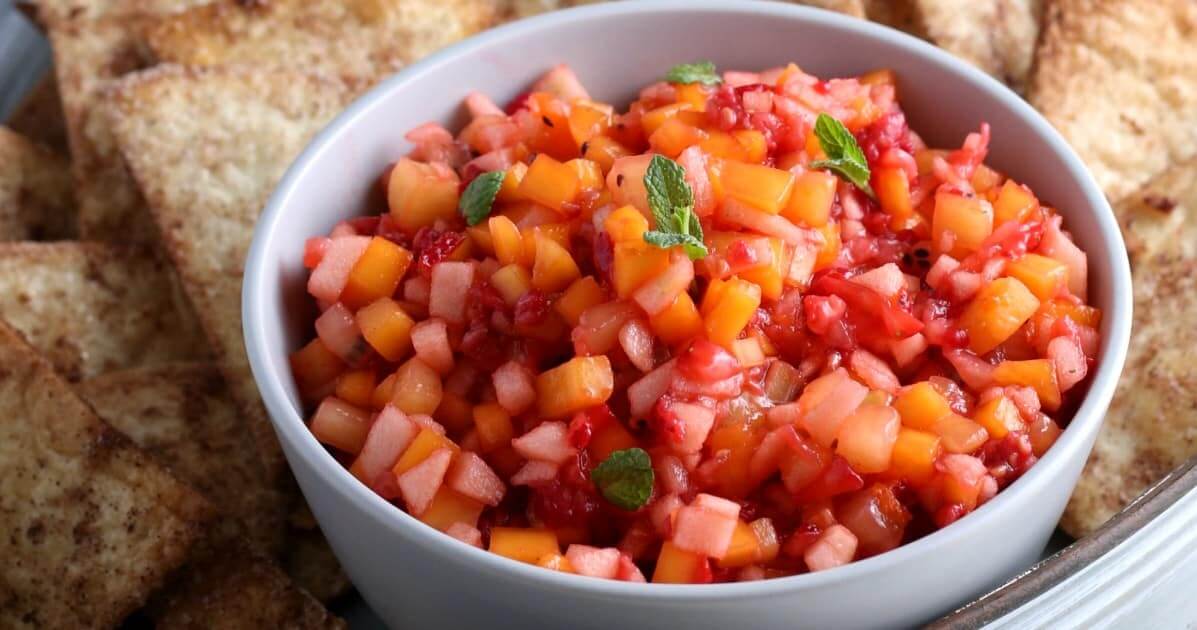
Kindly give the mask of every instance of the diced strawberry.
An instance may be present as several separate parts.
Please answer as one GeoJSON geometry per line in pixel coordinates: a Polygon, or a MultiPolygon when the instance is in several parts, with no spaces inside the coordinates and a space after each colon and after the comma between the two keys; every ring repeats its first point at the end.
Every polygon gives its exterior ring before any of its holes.
{"type": "Polygon", "coordinates": [[[455,522],[445,530],[446,534],[469,545],[482,548],[482,535],[480,530],[476,527],[467,523],[461,522],[455,522]]]}
{"type": "Polygon", "coordinates": [[[569,442],[567,426],[563,422],[554,421],[543,423],[518,438],[512,440],[512,446],[516,452],[527,459],[560,465],[576,455],[577,451],[569,442]]]}
{"type": "Polygon", "coordinates": [[[448,374],[452,369],[454,364],[453,353],[449,340],[447,327],[445,321],[437,318],[433,318],[421,322],[413,327],[411,331],[411,343],[418,358],[442,376],[448,374]]]}
{"type": "Polygon", "coordinates": [[[810,571],[814,572],[837,567],[851,562],[855,555],[857,546],[857,537],[845,527],[837,524],[833,525],[823,532],[817,540],[807,548],[803,556],[804,561],[810,571]]]}
{"type": "Polygon", "coordinates": [[[510,481],[511,485],[522,485],[535,486],[551,482],[556,479],[558,473],[559,465],[548,462],[535,460],[526,462],[511,478],[510,481]]]}
{"type": "Polygon", "coordinates": [[[312,272],[307,285],[308,292],[318,299],[334,302],[338,299],[347,281],[353,267],[369,245],[370,237],[353,235],[332,239],[319,263],[312,272]]]}
{"type": "Polygon", "coordinates": [[[571,544],[567,549],[565,555],[575,572],[580,575],[609,579],[615,579],[619,572],[621,555],[618,549],[612,548],[600,548],[579,544],[571,544]]]}
{"type": "Polygon", "coordinates": [[[418,432],[420,428],[397,408],[388,404],[379,414],[371,426],[354,467],[360,470],[362,480],[373,480],[380,474],[389,470],[407,448],[418,432]]]}
{"type": "Polygon", "coordinates": [[[505,494],[505,487],[503,483],[486,462],[473,452],[466,451],[459,454],[447,474],[445,482],[448,486],[459,494],[476,500],[486,505],[497,506],[505,494]]]}
{"type": "Polygon", "coordinates": [[[509,361],[496,369],[492,376],[492,381],[495,391],[497,402],[512,416],[518,415],[529,409],[536,400],[536,393],[533,374],[524,366],[514,361],[509,361]]]}
{"type": "Polygon", "coordinates": [[[677,510],[671,541],[678,547],[690,552],[714,558],[721,558],[727,552],[737,523],[736,517],[701,507],[690,505],[677,510]]]}
{"type": "Polygon", "coordinates": [[[398,481],[400,491],[409,511],[416,515],[420,515],[428,508],[440,487],[453,458],[453,451],[446,448],[439,449],[431,454],[423,461],[399,476],[398,481]]]}

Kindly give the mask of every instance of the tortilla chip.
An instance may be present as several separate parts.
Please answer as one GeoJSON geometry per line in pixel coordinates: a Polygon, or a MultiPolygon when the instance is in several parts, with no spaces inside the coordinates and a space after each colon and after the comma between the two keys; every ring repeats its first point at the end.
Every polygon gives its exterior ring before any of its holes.
{"type": "Polygon", "coordinates": [[[312,2],[308,0],[276,0],[266,3],[224,0],[159,19],[147,32],[147,40],[156,57],[163,62],[207,66],[252,61],[255,66],[274,65],[339,76],[378,77],[495,24],[498,18],[493,0],[354,0],[350,2],[312,2]]]}
{"type": "Polygon", "coordinates": [[[65,19],[89,20],[110,17],[114,18],[144,15],[154,13],[158,14],[179,12],[198,5],[205,4],[212,0],[17,0],[18,5],[26,4],[33,5],[37,20],[42,23],[65,19]]]}
{"type": "Polygon", "coordinates": [[[1137,269],[1151,264],[1161,257],[1197,260],[1197,159],[1191,159],[1167,170],[1142,189],[1124,199],[1115,209],[1122,226],[1132,264],[1137,269]]]}
{"type": "Polygon", "coordinates": [[[102,375],[79,384],[75,389],[105,420],[167,466],[177,477],[193,486],[229,517],[240,534],[252,544],[269,553],[277,553],[281,548],[286,513],[283,496],[268,484],[254,444],[246,435],[244,421],[230,398],[220,372],[212,365],[193,363],[140,368],[102,375]]]}
{"type": "Polygon", "coordinates": [[[1039,34],[1042,11],[1042,0],[912,0],[915,31],[921,36],[951,53],[971,63],[1019,91],[1023,89],[1030,71],[1039,34]]]}
{"type": "Polygon", "coordinates": [[[66,161],[49,150],[7,129],[0,127],[0,221],[0,241],[13,241],[70,238],[74,231],[74,205],[68,165],[66,161]]]}
{"type": "Polygon", "coordinates": [[[54,73],[52,72],[40,80],[38,84],[27,94],[10,116],[6,124],[14,131],[44,146],[61,155],[68,155],[69,149],[62,103],[54,73]]]}
{"type": "MultiPolygon", "coordinates": [[[[604,2],[608,0],[505,0],[507,19],[519,19],[556,10],[604,2]]],[[[782,0],[791,3],[813,6],[848,14],[857,17],[865,17],[864,0],[782,0]]]]}
{"type": "Polygon", "coordinates": [[[1191,0],[1159,0],[1151,2],[1136,0],[1056,0],[1047,6],[1043,38],[1038,51],[1037,66],[1030,83],[1027,97],[1075,148],[1109,198],[1117,202],[1177,161],[1197,153],[1197,4],[1191,0]]]}
{"type": "Polygon", "coordinates": [[[285,571],[297,584],[322,602],[330,602],[348,592],[352,585],[319,529],[292,529],[281,562],[285,571]]]}
{"type": "Polygon", "coordinates": [[[926,34],[915,15],[914,0],[864,0],[865,10],[865,16],[871,21],[886,25],[920,38],[927,39],[926,34]]]}
{"type": "Polygon", "coordinates": [[[138,607],[185,559],[212,514],[211,507],[193,490],[182,484],[116,431],[107,426],[14,331],[0,323],[0,531],[0,555],[5,565],[0,577],[0,628],[96,628],[113,626],[138,607]]]}
{"type": "Polygon", "coordinates": [[[268,561],[239,550],[233,550],[220,554],[206,562],[188,569],[155,606],[152,614],[157,630],[196,629],[255,630],[265,628],[285,628],[299,630],[322,628],[346,628],[345,623],[333,615],[310,594],[296,587],[281,570],[268,561]]]}
{"type": "Polygon", "coordinates": [[[1161,259],[1149,269],[1137,268],[1134,276],[1135,320],[1126,367],[1099,437],[1061,522],[1062,529],[1079,538],[1093,531],[1146,489],[1197,452],[1197,367],[1192,360],[1192,349],[1197,346],[1197,259],[1161,259]]]}
{"type": "Polygon", "coordinates": [[[116,127],[123,152],[151,206],[166,246],[231,386],[231,392],[251,422],[251,429],[272,472],[282,472],[284,462],[252,377],[242,339],[240,296],[243,265],[259,212],[289,164],[312,136],[357,94],[359,87],[309,74],[241,68],[189,68],[162,66],[129,78],[115,94],[119,114],[116,127]]]}
{"type": "Polygon", "coordinates": [[[178,292],[156,258],[136,249],[96,243],[63,242],[59,243],[0,243],[0,316],[20,332],[44,355],[66,379],[76,381],[123,368],[193,359],[204,355],[206,344],[178,292]]]}

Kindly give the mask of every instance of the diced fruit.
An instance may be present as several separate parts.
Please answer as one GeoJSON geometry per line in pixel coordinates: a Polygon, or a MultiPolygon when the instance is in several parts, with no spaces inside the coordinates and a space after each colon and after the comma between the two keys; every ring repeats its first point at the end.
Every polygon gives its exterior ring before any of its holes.
{"type": "Polygon", "coordinates": [[[877,405],[863,405],[850,416],[844,420],[839,430],[836,445],[836,453],[845,458],[854,469],[861,473],[880,473],[890,468],[892,453],[901,425],[898,413],[892,407],[877,405]]]}
{"type": "Polygon", "coordinates": [[[976,295],[958,321],[958,325],[968,333],[969,348],[978,355],[986,354],[1011,337],[1038,310],[1040,302],[1023,283],[1014,278],[1000,278],[988,284],[976,295]]]}
{"type": "Polygon", "coordinates": [[[1068,269],[1063,263],[1047,257],[1031,253],[1009,264],[1006,270],[1008,275],[1021,281],[1041,302],[1049,300],[1057,296],[1062,288],[1068,285],[1068,269]]]}
{"type": "Polygon", "coordinates": [[[311,273],[307,287],[310,294],[319,300],[334,302],[338,300],[354,267],[371,243],[371,238],[359,236],[345,236],[332,239],[319,263],[311,273]]]}
{"type": "Polygon", "coordinates": [[[524,253],[523,238],[517,226],[508,218],[504,216],[493,216],[487,221],[496,257],[501,265],[522,264],[530,266],[531,261],[526,259],[524,253]]]}
{"type": "Polygon", "coordinates": [[[671,413],[675,415],[682,428],[681,441],[673,445],[674,449],[681,453],[695,453],[701,450],[710,432],[715,420],[715,414],[713,410],[699,405],[686,403],[673,403],[669,407],[671,413]]]}
{"type": "Polygon", "coordinates": [[[349,454],[356,454],[360,452],[366,440],[371,424],[371,418],[367,411],[354,407],[334,397],[328,397],[321,403],[308,426],[319,441],[349,454]]]}
{"type": "Polygon", "coordinates": [[[827,224],[835,198],[838,182],[834,174],[823,171],[807,171],[795,178],[791,195],[786,206],[781,212],[782,216],[795,223],[814,228],[820,228],[827,224]]]}
{"type": "Polygon", "coordinates": [[[411,443],[404,451],[391,470],[396,476],[400,476],[421,463],[436,451],[443,449],[447,449],[455,452],[459,450],[456,444],[451,441],[440,432],[428,427],[421,427],[419,432],[411,443]]]}
{"type": "Polygon", "coordinates": [[[340,300],[351,309],[358,309],[380,298],[393,296],[412,259],[411,253],[402,247],[384,238],[374,237],[352,268],[340,296],[340,300]]]}
{"type": "MultiPolygon", "coordinates": [[[[853,380],[842,367],[818,379],[808,385],[794,406],[796,412],[793,419],[785,423],[796,423],[806,430],[821,445],[829,448],[836,438],[844,420],[857,409],[868,393],[867,388],[853,380]]],[[[791,406],[775,407],[773,411],[791,406]]],[[[773,419],[772,412],[769,419],[773,419]]]]}
{"type": "Polygon", "coordinates": [[[477,523],[484,507],[481,503],[457,494],[443,484],[429,506],[418,518],[423,522],[436,529],[446,531],[455,524],[465,524],[473,526],[477,523]]]}
{"type": "Polygon", "coordinates": [[[532,276],[526,268],[518,264],[510,264],[500,268],[490,276],[490,285],[495,288],[509,307],[514,307],[520,298],[532,289],[532,276]]]}
{"type": "Polygon", "coordinates": [[[519,454],[527,459],[548,462],[559,465],[573,457],[576,453],[577,449],[570,444],[568,436],[569,432],[565,424],[561,422],[545,422],[511,442],[512,446],[519,454]]]}
{"type": "Polygon", "coordinates": [[[528,369],[514,361],[510,361],[493,372],[492,379],[498,403],[509,413],[515,415],[521,414],[532,406],[536,400],[534,377],[528,369]]]}
{"type": "Polygon", "coordinates": [[[588,308],[598,305],[606,300],[606,294],[592,276],[587,276],[575,280],[566,290],[563,295],[554,302],[554,310],[563,317],[569,325],[574,326],[578,325],[581,316],[588,308]]]}
{"type": "Polygon", "coordinates": [[[994,222],[995,226],[1011,221],[1024,221],[1040,209],[1039,202],[1031,192],[1024,186],[1018,184],[1011,180],[1007,180],[1002,186],[994,203],[994,222]]]}
{"type": "Polygon", "coordinates": [[[915,483],[924,483],[930,480],[934,473],[934,465],[942,450],[939,437],[934,434],[905,427],[900,429],[892,450],[891,471],[896,477],[909,480],[915,483]]]}
{"type": "Polygon", "coordinates": [[[551,570],[567,573],[574,573],[573,567],[565,556],[559,553],[552,553],[544,556],[536,562],[537,566],[551,570]]]}
{"type": "Polygon", "coordinates": [[[578,411],[604,403],[612,394],[614,387],[614,379],[609,359],[605,356],[595,357],[576,357],[557,367],[543,373],[537,377],[538,406],[541,415],[545,417],[562,417],[578,411]]]}
{"type": "Polygon", "coordinates": [[[721,180],[725,193],[769,214],[778,214],[789,199],[794,182],[794,176],[787,171],[765,166],[732,161],[722,163],[721,172],[721,180]]]}
{"type": "Polygon", "coordinates": [[[552,530],[528,528],[500,527],[492,527],[490,535],[490,542],[489,551],[516,560],[528,563],[535,563],[547,554],[560,554],[560,548],[555,534],[552,530]]]}
{"type": "Polygon", "coordinates": [[[647,215],[650,211],[647,192],[644,183],[644,177],[651,159],[651,154],[622,157],[615,159],[608,173],[606,183],[612,195],[612,199],[617,206],[631,205],[647,215]]]}
{"type": "Polygon", "coordinates": [[[449,488],[462,495],[487,505],[494,506],[498,505],[505,493],[505,486],[500,479],[481,457],[471,452],[462,452],[455,460],[447,473],[445,481],[449,488]]]}
{"type": "Polygon", "coordinates": [[[761,291],[759,286],[734,277],[724,286],[719,299],[710,312],[704,318],[704,328],[709,339],[725,348],[731,349],[732,343],[752,318],[761,302],[761,291]]]}
{"type": "Polygon", "coordinates": [[[469,545],[481,548],[482,544],[482,534],[476,527],[462,522],[456,522],[449,526],[445,531],[446,534],[469,545]]]}
{"type": "Polygon", "coordinates": [[[677,584],[700,583],[709,581],[710,571],[708,559],[700,554],[681,549],[671,542],[665,542],[661,548],[652,579],[653,583],[668,583],[677,584]]]}
{"type": "Polygon", "coordinates": [[[737,522],[737,517],[694,505],[680,508],[676,515],[672,543],[682,550],[717,559],[722,557],[728,550],[737,522]]]}
{"type": "Polygon", "coordinates": [[[843,525],[833,525],[823,532],[817,540],[806,549],[803,555],[803,559],[808,569],[813,572],[834,568],[850,562],[855,555],[858,541],[856,536],[843,525]]]}
{"type": "Polygon", "coordinates": [[[974,413],[973,420],[985,428],[991,438],[1004,439],[1011,431],[1024,431],[1025,427],[1017,407],[1010,399],[1003,395],[999,395],[986,403],[979,405],[974,413]]]}
{"type": "Polygon", "coordinates": [[[370,428],[358,456],[351,469],[362,482],[372,486],[379,475],[392,468],[402,454],[416,437],[420,429],[403,412],[392,406],[387,406],[379,414],[370,428]]]}
{"type": "Polygon", "coordinates": [[[389,298],[382,298],[357,311],[355,318],[356,323],[367,343],[387,361],[396,362],[402,359],[411,348],[411,333],[415,323],[397,302],[389,298]]]}
{"type": "Polygon", "coordinates": [[[633,242],[617,243],[614,248],[614,259],[612,273],[613,286],[618,297],[627,298],[648,281],[663,274],[670,266],[670,251],[641,242],[633,242]]]}
{"type": "Polygon", "coordinates": [[[620,552],[613,548],[599,548],[577,544],[571,544],[564,555],[577,574],[586,576],[613,579],[617,576],[620,564],[620,552]]]}
{"type": "Polygon", "coordinates": [[[294,377],[301,393],[307,398],[319,398],[318,394],[328,389],[345,369],[345,365],[336,354],[330,351],[319,338],[315,338],[305,346],[290,356],[290,363],[294,377]]]}
{"type": "Polygon", "coordinates": [[[664,310],[650,318],[650,325],[654,332],[667,344],[673,346],[679,345],[697,336],[703,332],[703,320],[689,293],[684,292],[679,294],[669,306],[664,310]]]}
{"type": "Polygon", "coordinates": [[[417,516],[421,514],[428,508],[440,487],[454,455],[452,450],[446,448],[436,450],[417,465],[398,476],[398,485],[408,509],[417,516]]]}
{"type": "Polygon", "coordinates": [[[416,325],[411,332],[411,339],[416,355],[420,360],[442,376],[448,374],[452,369],[454,364],[453,353],[449,340],[447,327],[444,321],[436,318],[426,320],[416,325]]]}
{"type": "Polygon", "coordinates": [[[466,262],[442,262],[433,266],[428,310],[431,316],[440,317],[451,323],[464,323],[466,303],[470,287],[473,283],[475,272],[474,264],[466,262]]]}
{"type": "Polygon", "coordinates": [[[985,428],[976,422],[965,417],[952,413],[944,416],[936,421],[935,432],[940,436],[943,449],[950,453],[971,453],[985,443],[990,437],[985,428]]]}
{"type": "Polygon", "coordinates": [[[1003,361],[994,369],[993,376],[996,383],[1000,385],[1018,385],[1030,387],[1035,391],[1044,408],[1051,410],[1058,409],[1061,403],[1061,395],[1053,363],[1046,359],[1037,359],[1021,361],[1003,361]]]}
{"type": "Polygon", "coordinates": [[[938,245],[945,242],[945,233],[949,234],[948,240],[953,244],[940,252],[960,259],[977,250],[993,230],[993,210],[988,203],[976,198],[969,198],[949,192],[938,192],[935,196],[935,206],[932,224],[932,242],[938,245]]]}
{"type": "Polygon", "coordinates": [[[459,180],[455,172],[441,164],[426,164],[403,158],[398,161],[392,169],[387,187],[388,201],[391,216],[396,226],[403,231],[413,234],[420,228],[432,226],[437,220],[450,221],[457,215],[459,180]]]}
{"type": "Polygon", "coordinates": [[[581,276],[578,266],[565,248],[553,240],[537,232],[535,237],[536,249],[535,261],[532,273],[532,286],[542,292],[551,293],[562,291],[581,276]]]}
{"type": "Polygon", "coordinates": [[[435,371],[418,358],[411,358],[395,372],[396,378],[391,387],[391,403],[408,414],[432,414],[439,405],[443,395],[443,389],[440,377],[435,371]]]}

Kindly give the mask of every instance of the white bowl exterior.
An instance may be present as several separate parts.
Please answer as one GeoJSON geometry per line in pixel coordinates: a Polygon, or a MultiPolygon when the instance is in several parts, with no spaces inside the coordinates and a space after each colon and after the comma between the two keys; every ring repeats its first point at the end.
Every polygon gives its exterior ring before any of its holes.
{"type": "Polygon", "coordinates": [[[1073,152],[1039,115],[1000,84],[927,44],[888,29],[825,12],[791,6],[731,0],[722,2],[626,2],[561,12],[496,29],[437,54],[395,76],[359,100],[316,139],[289,172],[260,220],[247,266],[243,298],[246,343],[256,379],[289,462],[314,513],[350,577],[372,608],[392,626],[416,627],[725,628],[735,624],[753,627],[855,628],[904,626],[928,620],[1017,574],[1037,560],[1057,522],[1092,445],[1124,361],[1131,317],[1130,276],[1123,243],[1107,203],[1073,152]],[[304,290],[303,243],[343,219],[366,212],[379,171],[410,148],[402,135],[416,125],[433,119],[453,128],[463,122],[462,99],[472,89],[491,95],[498,103],[513,98],[554,63],[569,63],[596,98],[623,104],[675,63],[709,58],[722,68],[759,69],[794,61],[818,76],[847,76],[883,66],[896,70],[902,104],[914,128],[933,146],[956,146],[984,120],[994,129],[989,162],[1032,188],[1059,209],[1079,244],[1090,254],[1090,298],[1105,311],[1100,364],[1084,404],[1058,442],[1031,471],[989,503],[951,527],[886,554],[827,572],[756,583],[694,586],[636,585],[553,573],[494,556],[442,536],[368,491],[330,457],[306,429],[286,358],[310,334],[311,306],[304,290]]]}

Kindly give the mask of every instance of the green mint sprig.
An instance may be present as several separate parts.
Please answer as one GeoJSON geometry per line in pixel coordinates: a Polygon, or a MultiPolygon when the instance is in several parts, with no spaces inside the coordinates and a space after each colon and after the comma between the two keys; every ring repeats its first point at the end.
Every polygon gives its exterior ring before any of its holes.
{"type": "Polygon", "coordinates": [[[687,64],[679,64],[670,69],[666,75],[665,80],[670,83],[689,84],[695,83],[712,86],[721,84],[722,80],[716,71],[715,65],[710,60],[687,64]]]}
{"type": "Polygon", "coordinates": [[[827,159],[814,161],[810,166],[817,169],[827,169],[843,179],[855,185],[870,196],[874,195],[869,183],[870,179],[870,170],[866,159],[855,138],[842,123],[833,117],[821,112],[817,118],[814,129],[815,134],[827,159]]]}
{"type": "Polygon", "coordinates": [[[709,253],[703,241],[702,226],[693,211],[694,200],[692,191],[685,180],[685,170],[677,163],[661,155],[653,155],[645,174],[644,182],[648,195],[649,205],[655,220],[656,229],[645,232],[643,238],[647,243],[665,249],[680,245],[692,260],[701,259],[709,253]]]}
{"type": "Polygon", "coordinates": [[[477,224],[488,217],[492,209],[494,200],[505,178],[505,171],[491,171],[480,175],[473,179],[463,192],[459,200],[458,209],[465,218],[468,225],[472,226],[477,224]]]}
{"type": "Polygon", "coordinates": [[[601,463],[591,471],[591,478],[605,499],[619,508],[630,511],[637,510],[646,504],[652,492],[654,480],[654,473],[649,455],[641,448],[631,448],[613,452],[601,463]]]}

